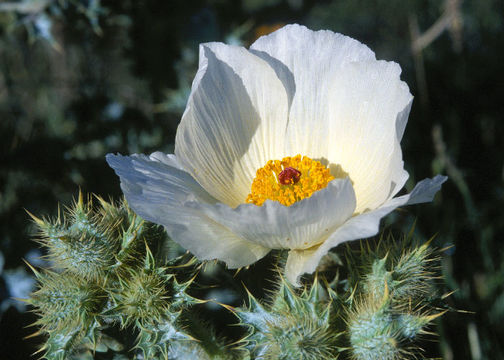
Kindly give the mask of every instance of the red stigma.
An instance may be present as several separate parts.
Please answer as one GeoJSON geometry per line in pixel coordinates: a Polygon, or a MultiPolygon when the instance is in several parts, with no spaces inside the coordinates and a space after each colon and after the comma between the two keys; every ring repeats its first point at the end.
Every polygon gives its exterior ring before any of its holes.
{"type": "Polygon", "coordinates": [[[283,170],[282,170],[278,176],[279,183],[283,185],[291,185],[296,183],[300,180],[301,172],[298,170],[294,168],[290,167],[287,167],[283,170]]]}

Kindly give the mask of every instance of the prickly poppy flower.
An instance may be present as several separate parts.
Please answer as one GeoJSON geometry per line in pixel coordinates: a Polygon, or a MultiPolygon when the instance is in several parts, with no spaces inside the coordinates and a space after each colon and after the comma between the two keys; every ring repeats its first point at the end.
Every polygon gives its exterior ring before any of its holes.
{"type": "Polygon", "coordinates": [[[400,80],[400,67],[396,63],[377,60],[370,49],[354,39],[328,31],[312,31],[300,25],[290,25],[258,39],[249,49],[217,43],[200,45],[200,62],[188,102],[176,135],[175,154],[154,153],[150,155],[107,155],[107,161],[120,177],[122,189],[132,209],[145,219],[164,226],[172,239],[202,259],[220,259],[233,269],[252,264],[273,249],[289,249],[285,271],[287,279],[298,285],[300,274],[313,272],[321,259],[330,249],[344,242],[373,236],[378,232],[380,219],[399,206],[430,201],[447,177],[439,176],[421,181],[410,194],[394,197],[407,181],[408,173],[404,170],[400,144],[412,102],[408,86],[400,80]]]}

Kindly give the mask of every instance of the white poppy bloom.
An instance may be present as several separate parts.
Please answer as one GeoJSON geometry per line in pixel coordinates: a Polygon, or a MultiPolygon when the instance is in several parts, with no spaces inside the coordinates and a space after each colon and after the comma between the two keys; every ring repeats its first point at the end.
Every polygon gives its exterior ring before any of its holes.
{"type": "Polygon", "coordinates": [[[201,44],[199,65],[188,102],[176,135],[175,154],[154,153],[149,156],[136,154],[129,156],[107,154],[107,161],[121,179],[121,187],[132,209],[144,219],[164,226],[171,238],[201,259],[220,259],[230,268],[239,268],[254,263],[273,249],[289,249],[285,272],[287,280],[297,285],[301,274],[314,272],[321,258],[332,248],[344,242],[374,236],[379,230],[380,219],[399,206],[431,201],[447,177],[439,176],[421,181],[410,194],[394,197],[405,184],[409,174],[404,170],[400,144],[412,102],[408,86],[400,80],[401,69],[397,63],[378,60],[368,47],[353,39],[330,31],[312,31],[300,25],[290,25],[259,39],[248,49],[219,43],[201,44]]]}

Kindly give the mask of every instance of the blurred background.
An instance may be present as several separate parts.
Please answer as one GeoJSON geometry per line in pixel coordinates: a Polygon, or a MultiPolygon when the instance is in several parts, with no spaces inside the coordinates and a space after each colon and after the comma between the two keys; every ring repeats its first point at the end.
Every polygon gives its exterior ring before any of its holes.
{"type": "Polygon", "coordinates": [[[403,70],[402,78],[408,83],[415,99],[402,145],[406,168],[410,174],[407,191],[419,180],[442,172],[450,177],[433,204],[420,205],[391,214],[385,222],[406,231],[417,218],[416,234],[422,239],[437,234],[433,245],[440,247],[452,246],[442,254],[443,292],[455,292],[447,299],[453,310],[440,319],[435,330],[440,334],[427,345],[433,355],[445,359],[504,359],[504,248],[501,244],[504,236],[504,2],[496,0],[379,0],[375,1],[353,0],[168,0],[25,0],[0,2],[0,359],[29,359],[41,340],[36,338],[22,339],[35,331],[27,326],[35,321],[35,316],[17,298],[26,298],[33,289],[34,281],[22,258],[36,266],[44,266],[40,251],[32,240],[35,231],[25,209],[39,216],[57,214],[58,203],[69,204],[80,190],[117,198],[121,196],[118,179],[105,162],[104,155],[109,152],[131,153],[172,152],[176,128],[184,107],[197,66],[199,42],[217,41],[248,46],[258,37],[289,23],[301,23],[312,29],[328,29],[348,35],[366,44],[376,52],[377,58],[398,62],[403,70]]]}

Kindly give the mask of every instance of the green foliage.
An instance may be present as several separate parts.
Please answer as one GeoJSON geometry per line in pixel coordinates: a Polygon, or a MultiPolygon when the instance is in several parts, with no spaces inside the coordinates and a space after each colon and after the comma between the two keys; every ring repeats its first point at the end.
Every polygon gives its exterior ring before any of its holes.
{"type": "Polygon", "coordinates": [[[338,352],[336,340],[339,335],[337,329],[331,328],[331,307],[333,294],[332,290],[324,288],[316,277],[309,291],[306,289],[299,294],[281,277],[278,288],[269,306],[263,305],[248,292],[248,307],[234,310],[242,325],[249,327],[249,335],[241,342],[250,352],[253,359],[304,359],[308,360],[323,359],[336,359],[338,352]]]}
{"type": "Polygon", "coordinates": [[[377,359],[394,360],[418,358],[421,350],[415,342],[422,335],[427,333],[425,327],[444,312],[431,315],[428,312],[433,310],[413,311],[404,304],[394,306],[392,299],[387,296],[380,303],[370,296],[362,298],[348,314],[348,333],[350,345],[351,358],[358,360],[370,360],[377,359]]]}
{"type": "Polygon", "coordinates": [[[170,241],[159,227],[142,220],[131,211],[124,200],[115,204],[99,198],[97,207],[79,193],[79,198],[54,220],[32,217],[39,230],[38,241],[47,249],[47,257],[54,265],[54,270],[34,271],[39,286],[28,301],[40,318],[34,323],[40,330],[33,335],[44,334],[47,340],[40,349],[45,359],[92,359],[96,352],[122,355],[131,348],[135,359],[197,359],[220,360],[249,359],[297,359],[308,360],[345,358],[357,360],[403,360],[419,354],[417,343],[421,335],[427,334],[426,327],[442,313],[436,306],[442,299],[433,289],[437,270],[437,256],[427,243],[419,244],[412,240],[413,229],[400,241],[395,241],[392,236],[381,238],[377,246],[361,244],[357,250],[348,245],[344,261],[338,261],[337,266],[325,266],[327,275],[337,270],[335,279],[330,285],[316,275],[304,290],[295,289],[279,274],[276,280],[276,286],[267,302],[261,301],[248,292],[248,306],[239,308],[223,305],[237,316],[247,333],[232,344],[217,335],[212,324],[198,316],[197,304],[205,303],[190,294],[199,264],[189,255],[170,257],[170,241]]]}
{"type": "Polygon", "coordinates": [[[147,223],[135,215],[127,206],[125,201],[115,204],[99,199],[99,206],[93,206],[90,197],[86,203],[80,193],[78,200],[55,220],[41,219],[31,215],[39,229],[38,241],[47,249],[48,259],[54,263],[55,272],[47,270],[40,272],[32,268],[40,285],[27,302],[31,304],[39,317],[35,324],[41,329],[33,335],[45,334],[48,338],[40,350],[46,360],[93,357],[91,353],[112,351],[120,353],[129,348],[137,349],[138,358],[153,359],[164,359],[173,358],[170,354],[206,352],[193,337],[181,330],[179,316],[199,301],[187,293],[196,270],[194,258],[186,256],[167,259],[170,241],[160,227],[147,223]],[[137,337],[133,344],[122,345],[107,333],[136,333],[137,337]],[[156,257],[164,262],[163,267],[157,264],[156,257]],[[154,255],[150,248],[157,250],[154,255]],[[185,280],[180,282],[177,277],[185,280]]]}
{"type": "Polygon", "coordinates": [[[40,288],[31,295],[30,303],[36,308],[40,318],[37,322],[45,332],[73,332],[73,329],[78,328],[82,325],[86,328],[95,320],[95,316],[99,313],[104,304],[106,297],[104,292],[101,287],[94,283],[89,283],[82,278],[69,273],[65,276],[49,271],[42,273],[35,272],[40,288]]]}
{"type": "Polygon", "coordinates": [[[445,312],[438,307],[444,297],[434,291],[434,281],[438,272],[437,263],[439,259],[428,243],[420,244],[412,240],[412,231],[400,241],[395,241],[392,236],[382,237],[375,248],[362,242],[360,248],[347,247],[344,261],[338,261],[338,266],[326,266],[325,273],[329,276],[337,268],[335,280],[329,285],[315,276],[310,285],[302,290],[293,289],[281,276],[277,281],[277,287],[267,303],[263,303],[248,292],[248,307],[230,308],[248,330],[247,336],[238,343],[248,350],[252,359],[312,359],[399,360],[415,358],[422,358],[419,343],[423,335],[431,334],[426,329],[434,320],[445,312]]]}
{"type": "Polygon", "coordinates": [[[183,284],[179,284],[172,273],[169,273],[167,268],[156,267],[153,257],[149,249],[147,251],[144,267],[140,269],[136,268],[130,269],[126,275],[118,278],[119,287],[110,293],[116,307],[110,310],[112,313],[117,312],[121,314],[121,325],[125,327],[133,323],[141,327],[149,323],[160,322],[167,318],[172,320],[176,318],[180,310],[184,307],[197,302],[197,301],[185,293],[192,280],[183,284]]]}
{"type": "Polygon", "coordinates": [[[54,262],[56,267],[79,275],[89,280],[95,280],[102,279],[111,273],[120,274],[124,271],[128,271],[128,267],[137,264],[145,250],[145,244],[152,243],[159,247],[163,242],[164,234],[162,228],[144,221],[133,213],[128,207],[125,201],[115,206],[98,197],[100,205],[98,209],[93,208],[92,197],[85,203],[81,193],[78,201],[74,202],[73,206],[67,209],[67,214],[62,218],[61,214],[53,221],[39,219],[31,215],[39,228],[39,241],[48,251],[48,259],[54,262]]]}
{"type": "Polygon", "coordinates": [[[372,296],[378,300],[384,297],[388,291],[393,295],[394,300],[401,301],[405,301],[412,299],[419,301],[429,296],[435,289],[433,282],[435,279],[436,261],[440,260],[432,255],[432,250],[429,245],[430,241],[420,245],[416,244],[412,244],[411,233],[399,241],[395,241],[392,237],[386,241],[386,246],[378,246],[378,249],[374,251],[361,249],[360,254],[364,257],[363,266],[367,273],[360,285],[362,293],[372,296]]]}
{"type": "Polygon", "coordinates": [[[99,315],[106,304],[107,297],[103,288],[96,283],[89,282],[82,278],[70,273],[63,275],[46,270],[42,274],[32,268],[37,278],[40,288],[32,294],[31,298],[27,300],[34,308],[40,319],[33,324],[41,328],[33,335],[46,334],[48,339],[39,351],[44,353],[44,358],[61,360],[66,359],[75,353],[79,347],[96,350],[97,337],[102,337],[99,330],[99,315]]]}
{"type": "Polygon", "coordinates": [[[103,278],[106,272],[115,262],[115,255],[119,248],[119,238],[114,234],[116,225],[111,223],[112,217],[93,212],[91,200],[85,206],[81,194],[78,201],[68,210],[68,215],[63,221],[59,215],[56,221],[43,221],[32,216],[40,227],[40,243],[48,249],[49,259],[54,262],[57,267],[68,271],[90,280],[95,280],[103,278]]]}
{"type": "MultiPolygon", "coordinates": [[[[361,248],[359,252],[361,273],[356,272],[350,282],[354,289],[348,300],[349,306],[347,316],[349,347],[352,359],[359,360],[384,359],[389,360],[407,359],[419,356],[421,350],[416,343],[422,335],[426,334],[426,326],[445,312],[436,308],[442,297],[436,293],[434,285],[437,257],[429,246],[429,242],[419,245],[412,240],[412,231],[397,243],[391,236],[386,240],[380,239],[380,243],[375,250],[361,248]]],[[[347,254],[355,264],[355,255],[349,250],[347,254]]]]}

